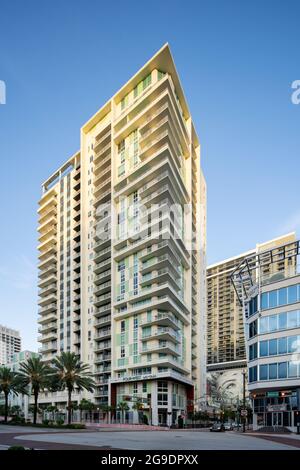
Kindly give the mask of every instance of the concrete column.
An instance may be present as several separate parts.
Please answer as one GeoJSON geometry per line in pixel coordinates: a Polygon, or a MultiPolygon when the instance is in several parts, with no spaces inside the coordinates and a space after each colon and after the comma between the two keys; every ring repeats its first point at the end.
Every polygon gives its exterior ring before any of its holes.
{"type": "Polygon", "coordinates": [[[157,381],[153,381],[152,383],[151,398],[152,417],[152,424],[156,426],[158,425],[158,416],[157,397],[157,381]]]}
{"type": "Polygon", "coordinates": [[[170,427],[172,423],[172,408],[173,410],[172,403],[172,382],[170,381],[168,381],[168,410],[167,421],[167,425],[170,427]]]}

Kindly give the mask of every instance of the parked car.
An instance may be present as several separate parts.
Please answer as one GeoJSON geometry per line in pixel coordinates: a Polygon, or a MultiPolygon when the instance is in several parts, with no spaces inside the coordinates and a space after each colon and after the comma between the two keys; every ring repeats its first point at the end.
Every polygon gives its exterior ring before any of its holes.
{"type": "Polygon", "coordinates": [[[217,423],[219,422],[215,423],[211,426],[210,431],[211,432],[221,432],[225,431],[225,428],[223,423],[217,423]]]}
{"type": "Polygon", "coordinates": [[[233,424],[231,422],[228,422],[224,423],[225,432],[226,431],[232,431],[233,429],[233,424]]]}

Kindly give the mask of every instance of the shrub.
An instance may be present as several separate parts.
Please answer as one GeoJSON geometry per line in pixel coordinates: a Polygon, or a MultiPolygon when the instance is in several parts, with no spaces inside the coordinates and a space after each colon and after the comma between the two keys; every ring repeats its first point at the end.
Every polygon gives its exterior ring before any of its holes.
{"type": "Polygon", "coordinates": [[[49,424],[49,420],[48,419],[44,419],[42,422],[42,423],[44,426],[48,426],[49,424]]]}
{"type": "Polygon", "coordinates": [[[26,450],[25,447],[16,445],[15,446],[11,446],[6,450],[26,450]]]}
{"type": "Polygon", "coordinates": [[[65,428],[70,429],[86,429],[86,426],[84,424],[74,423],[76,424],[72,424],[64,426],[65,428]]]}
{"type": "Polygon", "coordinates": [[[64,424],[64,420],[62,419],[57,419],[56,422],[57,427],[58,426],[62,426],[64,424]]]}

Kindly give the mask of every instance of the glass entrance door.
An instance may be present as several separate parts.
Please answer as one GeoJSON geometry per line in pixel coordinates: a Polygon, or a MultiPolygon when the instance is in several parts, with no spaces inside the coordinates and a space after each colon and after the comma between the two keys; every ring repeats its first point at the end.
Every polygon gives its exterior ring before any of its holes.
{"type": "Polygon", "coordinates": [[[281,412],[273,412],[272,415],[273,426],[282,426],[283,424],[283,413],[281,412]]]}

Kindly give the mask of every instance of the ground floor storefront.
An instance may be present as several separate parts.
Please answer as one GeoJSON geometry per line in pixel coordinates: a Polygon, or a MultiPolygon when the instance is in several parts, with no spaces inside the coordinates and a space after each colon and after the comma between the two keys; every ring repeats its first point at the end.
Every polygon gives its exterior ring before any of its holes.
{"type": "Polygon", "coordinates": [[[294,432],[297,430],[297,424],[300,423],[300,404],[299,400],[300,396],[300,391],[299,387],[294,389],[278,390],[274,389],[270,390],[255,392],[251,394],[253,405],[253,429],[256,430],[265,427],[269,427],[278,428],[285,427],[294,432]]]}
{"type": "Polygon", "coordinates": [[[110,399],[112,407],[116,409],[115,418],[117,422],[122,422],[130,424],[146,424],[166,427],[177,426],[181,427],[186,419],[188,412],[193,401],[193,386],[170,379],[163,379],[161,380],[136,380],[129,383],[127,382],[112,383],[110,399]]]}

